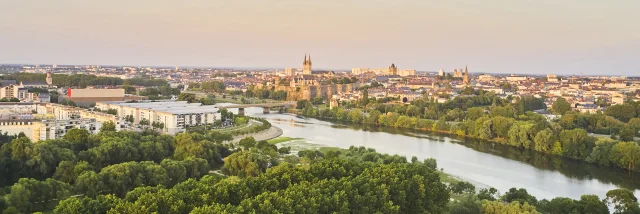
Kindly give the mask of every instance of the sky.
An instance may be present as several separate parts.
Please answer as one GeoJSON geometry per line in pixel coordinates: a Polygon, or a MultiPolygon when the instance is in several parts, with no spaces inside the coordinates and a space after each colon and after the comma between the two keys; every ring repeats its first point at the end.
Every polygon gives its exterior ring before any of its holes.
{"type": "Polygon", "coordinates": [[[401,69],[415,69],[419,71],[436,71],[443,68],[446,72],[468,65],[470,72],[504,73],[598,75],[640,75],[640,0],[468,0],[191,0],[187,1],[165,0],[120,0],[98,1],[76,0],[1,0],[0,5],[0,63],[15,64],[57,64],[182,66],[300,68],[305,54],[311,54],[314,68],[339,69],[388,67],[393,62],[401,69]]]}

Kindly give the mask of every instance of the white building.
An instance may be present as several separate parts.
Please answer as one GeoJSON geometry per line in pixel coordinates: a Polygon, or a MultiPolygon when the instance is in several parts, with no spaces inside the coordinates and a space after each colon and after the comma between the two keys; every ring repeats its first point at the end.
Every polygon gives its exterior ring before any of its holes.
{"type": "Polygon", "coordinates": [[[214,123],[216,118],[215,114],[220,110],[214,106],[206,106],[199,103],[188,103],[185,101],[176,101],[140,102],[130,103],[118,101],[112,101],[108,102],[97,102],[95,107],[103,110],[116,109],[118,118],[124,118],[129,115],[133,115],[134,124],[138,124],[144,119],[148,120],[150,125],[154,122],[159,122],[164,124],[163,132],[173,134],[184,131],[188,127],[214,123]]]}
{"type": "Polygon", "coordinates": [[[398,75],[403,76],[415,76],[416,74],[416,70],[412,69],[406,69],[398,71],[398,75]]]}

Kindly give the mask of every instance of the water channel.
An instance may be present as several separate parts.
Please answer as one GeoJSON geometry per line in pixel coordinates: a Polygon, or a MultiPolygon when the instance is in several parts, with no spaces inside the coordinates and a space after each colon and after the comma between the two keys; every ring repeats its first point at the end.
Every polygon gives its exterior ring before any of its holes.
{"type": "Polygon", "coordinates": [[[299,138],[304,138],[306,143],[322,146],[345,148],[352,146],[362,146],[375,149],[381,153],[402,155],[408,158],[415,156],[420,159],[435,158],[439,168],[443,168],[445,172],[473,183],[493,187],[503,193],[512,187],[527,189],[529,193],[540,199],[544,198],[565,197],[577,199],[584,194],[594,194],[604,198],[607,191],[617,188],[622,187],[634,190],[636,195],[640,197],[640,173],[630,173],[625,170],[603,167],[574,160],[555,157],[531,151],[526,151],[506,146],[453,136],[434,133],[419,133],[415,131],[394,129],[394,128],[364,126],[355,124],[342,124],[309,118],[304,118],[289,114],[263,114],[263,108],[247,108],[246,113],[253,116],[266,118],[273,124],[283,130],[283,136],[299,138]]]}

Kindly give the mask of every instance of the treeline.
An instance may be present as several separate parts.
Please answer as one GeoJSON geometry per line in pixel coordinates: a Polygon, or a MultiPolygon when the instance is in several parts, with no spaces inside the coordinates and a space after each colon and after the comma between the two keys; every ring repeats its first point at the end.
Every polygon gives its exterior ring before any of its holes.
{"type": "Polygon", "coordinates": [[[136,77],[138,78],[132,78],[124,80],[123,86],[124,85],[129,85],[144,86],[149,87],[153,86],[158,87],[165,86],[169,86],[168,82],[166,80],[162,79],[154,79],[140,78],[136,77]]]}
{"type": "MultiPolygon", "coordinates": [[[[156,79],[134,78],[124,80],[117,77],[102,77],[93,75],[79,74],[68,75],[64,74],[53,74],[52,77],[53,85],[60,87],[70,87],[85,88],[88,86],[111,86],[128,85],[145,86],[147,87],[154,86],[158,87],[163,86],[169,86],[168,82],[163,79],[156,79]]],[[[22,73],[14,73],[3,76],[3,79],[12,80],[16,80],[18,83],[22,81],[29,82],[44,82],[46,79],[46,74],[22,73]]]]}
{"type": "Polygon", "coordinates": [[[409,161],[403,156],[381,154],[372,149],[361,147],[352,147],[347,150],[328,150],[324,152],[313,150],[300,151],[297,155],[287,155],[288,151],[277,152],[277,147],[263,141],[257,142],[251,139],[245,139],[241,148],[226,158],[222,172],[229,176],[207,175],[199,179],[191,178],[173,185],[141,186],[127,192],[124,196],[110,193],[93,196],[71,197],[61,201],[53,213],[462,213],[466,214],[473,213],[609,213],[608,205],[612,205],[614,213],[639,213],[637,200],[632,191],[624,189],[610,190],[603,200],[594,195],[584,195],[578,200],[561,197],[539,200],[524,189],[513,188],[502,194],[493,188],[477,190],[471,183],[457,181],[442,183],[435,159],[420,161],[414,157],[409,161]]]}
{"type": "Polygon", "coordinates": [[[161,86],[159,87],[148,87],[138,92],[138,95],[144,96],[148,96],[149,99],[152,100],[167,99],[174,95],[176,96],[180,95],[180,89],[174,88],[167,86],[161,86]]]}
{"type": "MultiPolygon", "coordinates": [[[[76,74],[72,75],[58,74],[53,74],[52,77],[53,85],[60,87],[72,87],[85,88],[88,86],[93,86],[97,85],[106,86],[114,86],[121,85],[125,82],[121,79],[116,77],[99,77],[94,75],[76,74]]],[[[15,80],[19,83],[20,81],[29,82],[46,82],[46,74],[20,73],[13,73],[3,77],[4,79],[15,80]]]]}
{"type": "Polygon", "coordinates": [[[233,176],[222,179],[214,176],[206,176],[199,180],[191,179],[180,183],[170,188],[162,186],[137,188],[126,194],[123,198],[112,195],[105,195],[94,198],[80,197],[63,200],[55,209],[55,213],[80,213],[90,211],[94,213],[116,212],[121,213],[301,213],[442,213],[446,211],[449,195],[445,185],[439,181],[439,175],[431,165],[422,162],[408,163],[405,158],[398,157],[390,159],[374,152],[363,157],[359,156],[349,157],[335,154],[321,155],[325,157],[301,158],[289,154],[281,163],[276,157],[284,154],[276,153],[272,145],[258,142],[234,153],[225,159],[224,172],[233,176]]]}
{"type": "Polygon", "coordinates": [[[245,93],[243,94],[247,97],[253,97],[263,99],[284,100],[286,100],[287,96],[288,95],[286,91],[279,90],[275,90],[275,87],[268,87],[270,88],[262,87],[258,88],[253,85],[250,85],[245,93]]]}
{"type": "Polygon", "coordinates": [[[41,141],[33,144],[27,137],[7,138],[0,145],[0,168],[3,172],[0,181],[0,210],[5,209],[19,213],[51,210],[49,202],[75,195],[95,196],[101,194],[112,194],[123,196],[135,187],[161,185],[170,187],[189,178],[199,178],[208,173],[209,169],[223,165],[223,158],[231,154],[227,146],[221,143],[232,139],[231,135],[212,131],[197,133],[184,133],[174,136],[160,135],[152,131],[146,131],[141,133],[124,131],[116,132],[113,124],[105,123],[100,133],[93,135],[82,129],[70,129],[62,139],[41,141]]]}
{"type": "Polygon", "coordinates": [[[206,82],[198,83],[189,83],[189,90],[201,90],[207,92],[209,92],[224,93],[226,88],[224,82],[220,81],[204,81],[206,82]]]}
{"type": "Polygon", "coordinates": [[[490,94],[479,94],[474,96],[457,97],[451,101],[441,104],[421,99],[413,101],[411,105],[398,105],[372,104],[365,107],[366,113],[360,108],[349,110],[342,108],[316,108],[308,101],[302,101],[297,104],[304,116],[323,118],[340,121],[420,130],[425,131],[437,131],[485,140],[489,143],[494,142],[520,148],[534,150],[539,152],[581,160],[605,166],[612,166],[640,172],[640,147],[637,143],[632,141],[634,136],[640,129],[640,119],[634,118],[629,124],[625,124],[610,116],[599,114],[593,114],[567,113],[557,122],[550,121],[542,115],[528,111],[520,113],[517,106],[524,106],[520,109],[536,109],[545,105],[531,97],[517,100],[515,104],[490,94]],[[588,131],[598,130],[602,131],[606,127],[611,127],[611,123],[622,127],[619,135],[622,141],[597,138],[590,135],[588,131]],[[492,106],[483,106],[490,103],[492,106]]]}

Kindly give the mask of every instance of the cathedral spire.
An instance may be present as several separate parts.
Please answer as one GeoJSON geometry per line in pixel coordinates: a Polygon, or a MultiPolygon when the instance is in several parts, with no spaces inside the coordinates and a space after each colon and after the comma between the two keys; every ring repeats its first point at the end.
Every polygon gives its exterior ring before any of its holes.
{"type": "Polygon", "coordinates": [[[307,62],[307,54],[305,54],[305,58],[304,59],[303,64],[307,62]]]}
{"type": "Polygon", "coordinates": [[[311,57],[309,53],[309,59],[308,60],[310,64],[311,62],[311,57]]]}

